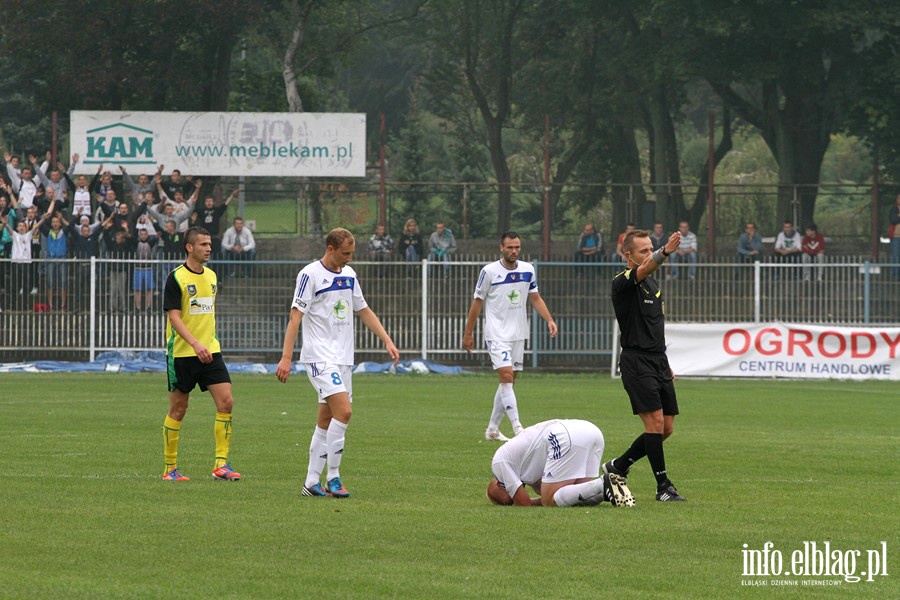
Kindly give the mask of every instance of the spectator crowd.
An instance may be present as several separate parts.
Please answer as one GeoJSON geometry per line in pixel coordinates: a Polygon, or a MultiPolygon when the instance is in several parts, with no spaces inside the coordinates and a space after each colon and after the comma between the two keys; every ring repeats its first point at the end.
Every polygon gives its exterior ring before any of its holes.
{"type": "MultiPolygon", "coordinates": [[[[168,270],[184,260],[182,237],[188,227],[197,225],[210,232],[214,245],[214,258],[242,262],[256,259],[255,237],[240,217],[234,219],[232,226],[222,233],[221,221],[237,190],[218,202],[212,191],[204,188],[202,179],[182,175],[176,168],[165,178],[160,164],[153,175],[141,174],[136,179],[121,165],[117,176],[100,164],[90,181],[85,175],[72,176],[81,158],[74,154],[68,167],[61,163],[52,166],[49,151],[42,162],[32,154],[26,160],[4,151],[5,170],[0,175],[0,254],[0,264],[0,309],[47,311],[87,310],[90,303],[90,258],[102,258],[100,275],[109,285],[109,312],[150,311],[168,270]],[[161,269],[157,263],[162,260],[169,261],[161,269]]],[[[251,274],[249,261],[242,269],[229,269],[225,276],[240,277],[251,274]]]]}

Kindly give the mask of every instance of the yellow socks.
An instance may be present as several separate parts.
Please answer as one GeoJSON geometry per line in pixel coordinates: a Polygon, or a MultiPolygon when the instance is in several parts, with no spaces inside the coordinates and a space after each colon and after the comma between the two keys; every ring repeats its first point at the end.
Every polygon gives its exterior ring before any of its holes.
{"type": "Polygon", "coordinates": [[[164,450],[165,470],[164,474],[176,468],[177,462],[177,455],[180,427],[182,423],[167,416],[164,422],[163,430],[164,450]]]}
{"type": "Polygon", "coordinates": [[[232,414],[216,412],[214,428],[215,443],[216,447],[215,452],[215,462],[214,469],[227,464],[230,446],[230,441],[232,425],[232,414]]]}

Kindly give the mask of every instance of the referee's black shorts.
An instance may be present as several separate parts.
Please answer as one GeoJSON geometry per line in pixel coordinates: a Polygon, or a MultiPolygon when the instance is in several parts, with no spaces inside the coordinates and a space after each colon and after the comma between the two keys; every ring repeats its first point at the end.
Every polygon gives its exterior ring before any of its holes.
{"type": "Polygon", "coordinates": [[[632,350],[623,350],[620,356],[619,365],[623,385],[629,396],[634,414],[656,411],[662,409],[664,415],[675,415],[679,413],[672,373],[665,353],[651,353],[632,350]]]}
{"type": "Polygon", "coordinates": [[[207,391],[208,386],[223,383],[231,383],[230,376],[223,359],[221,353],[214,353],[212,363],[203,364],[198,357],[178,357],[174,358],[168,357],[167,364],[168,392],[179,390],[185,393],[190,393],[197,384],[202,392],[207,391]]]}

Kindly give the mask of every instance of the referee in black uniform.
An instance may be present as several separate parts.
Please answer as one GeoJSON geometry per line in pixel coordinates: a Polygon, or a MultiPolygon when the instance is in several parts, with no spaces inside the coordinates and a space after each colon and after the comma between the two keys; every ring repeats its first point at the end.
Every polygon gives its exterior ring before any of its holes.
{"type": "Polygon", "coordinates": [[[637,230],[627,233],[623,241],[626,269],[616,275],[612,283],[611,297],[621,333],[622,350],[619,364],[623,385],[629,396],[634,414],[641,416],[645,430],[622,456],[603,464],[603,472],[626,476],[634,462],[647,455],[657,482],[656,500],[661,501],[685,501],[668,478],[662,442],[672,434],[675,415],[679,413],[673,381],[674,377],[665,354],[664,315],[664,304],[658,284],[650,275],[662,265],[667,257],[678,249],[681,238],[678,230],[671,235],[665,245],[654,252],[648,231],[637,230]]]}

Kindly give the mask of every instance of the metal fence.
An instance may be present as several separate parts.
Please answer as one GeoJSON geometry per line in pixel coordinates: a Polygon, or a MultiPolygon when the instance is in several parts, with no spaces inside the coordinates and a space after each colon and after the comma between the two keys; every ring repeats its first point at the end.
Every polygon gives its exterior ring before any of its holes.
{"type": "MultiPolygon", "coordinates": [[[[0,308],[0,358],[8,362],[44,359],[92,360],[100,352],[111,350],[163,350],[165,317],[162,311],[162,287],[172,261],[71,260],[54,262],[37,260],[29,265],[0,261],[0,308]],[[152,275],[154,287],[134,292],[134,283],[148,281],[152,275]],[[47,289],[53,277],[66,285],[51,293],[47,289]],[[66,310],[61,310],[61,294],[66,296],[66,310]]],[[[846,324],[896,324],[900,315],[900,280],[894,266],[832,256],[825,265],[808,267],[797,264],[706,262],[697,265],[694,279],[684,265],[678,278],[673,278],[670,264],[657,273],[666,301],[667,319],[671,322],[730,322],[779,321],[846,324]]],[[[461,350],[462,335],[477,275],[489,258],[480,261],[432,262],[354,262],[366,298],[406,358],[422,357],[455,364],[489,366],[489,360],[478,342],[479,350],[470,355],[461,350]]],[[[612,353],[614,316],[609,298],[609,282],[622,265],[535,261],[540,289],[561,331],[557,339],[548,338],[544,322],[534,314],[528,360],[532,366],[607,367],[612,353]]],[[[209,265],[218,273],[221,287],[217,302],[217,331],[228,360],[278,362],[296,276],[302,265],[292,261],[255,261],[245,274],[239,270],[249,264],[217,261],[209,265]]],[[[358,360],[386,360],[379,340],[360,323],[357,327],[358,360]]],[[[475,338],[481,340],[480,323],[475,338]]]]}

